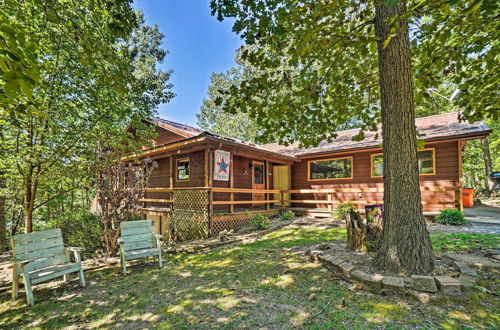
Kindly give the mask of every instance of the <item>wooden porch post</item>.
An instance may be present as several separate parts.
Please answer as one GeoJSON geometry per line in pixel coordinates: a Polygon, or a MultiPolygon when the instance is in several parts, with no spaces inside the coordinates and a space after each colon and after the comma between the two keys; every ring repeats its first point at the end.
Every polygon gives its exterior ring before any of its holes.
{"type": "MultiPolygon", "coordinates": [[[[167,224],[166,228],[167,232],[167,240],[169,244],[173,241],[172,232],[172,226],[173,208],[173,202],[171,202],[170,205],[170,215],[167,216],[167,224]]],[[[174,173],[173,168],[173,155],[169,155],[169,185],[170,189],[173,189],[173,177],[174,173]]],[[[174,194],[172,190],[169,194],[170,200],[173,201],[173,196],[174,194]]]]}
{"type": "MultiPolygon", "coordinates": [[[[230,174],[230,179],[229,184],[231,189],[234,188],[234,169],[233,171],[234,164],[234,160],[233,153],[231,153],[230,156],[230,170],[229,168],[230,174]]],[[[229,213],[233,213],[234,211],[234,204],[230,204],[229,207],[229,213]]],[[[232,191],[230,194],[230,201],[234,201],[234,194],[232,191]]]]}
{"type": "Polygon", "coordinates": [[[208,216],[208,222],[209,230],[208,228],[209,237],[211,234],[211,225],[213,213],[213,189],[212,191],[213,185],[213,169],[214,165],[213,156],[214,158],[213,151],[210,149],[205,149],[205,155],[208,156],[208,191],[209,195],[208,216]]]}
{"type": "MultiPolygon", "coordinates": [[[[267,160],[265,160],[265,175],[266,175],[265,179],[266,189],[270,189],[269,186],[269,161],[267,160]]],[[[270,210],[270,202],[266,203],[266,210],[270,210]]],[[[265,196],[266,200],[269,200],[269,193],[266,193],[265,196]]]]}
{"type": "Polygon", "coordinates": [[[331,212],[333,208],[332,201],[332,193],[327,193],[328,206],[327,206],[329,211],[331,212]]]}

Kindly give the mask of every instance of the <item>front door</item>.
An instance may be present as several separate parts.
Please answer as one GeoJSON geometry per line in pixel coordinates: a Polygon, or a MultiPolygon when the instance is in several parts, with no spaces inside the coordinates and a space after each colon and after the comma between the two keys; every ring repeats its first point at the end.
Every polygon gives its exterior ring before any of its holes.
{"type": "MultiPolygon", "coordinates": [[[[252,189],[265,189],[265,169],[264,162],[256,161],[252,161],[252,189]]],[[[255,201],[261,201],[265,199],[265,194],[263,193],[253,193],[252,196],[252,200],[255,201]]],[[[253,204],[253,206],[258,205],[263,205],[261,204],[253,204]]]]}
{"type": "MultiPolygon", "coordinates": [[[[286,190],[290,189],[290,165],[284,165],[282,166],[273,166],[273,189],[286,190]]],[[[274,199],[277,200],[281,199],[281,194],[277,193],[278,194],[274,194],[274,199]]],[[[290,194],[285,192],[284,196],[285,200],[290,200],[290,194]]],[[[275,205],[281,205],[278,201],[275,205]]],[[[285,203],[286,207],[290,203],[285,203]]]]}

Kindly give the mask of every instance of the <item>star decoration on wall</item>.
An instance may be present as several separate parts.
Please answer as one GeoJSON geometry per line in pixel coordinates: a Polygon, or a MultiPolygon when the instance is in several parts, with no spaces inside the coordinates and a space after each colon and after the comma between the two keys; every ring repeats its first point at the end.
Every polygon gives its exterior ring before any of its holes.
{"type": "Polygon", "coordinates": [[[224,173],[228,173],[227,171],[229,167],[229,165],[225,162],[224,157],[223,159],[222,157],[220,162],[217,162],[217,164],[219,167],[219,173],[224,172],[224,173]]]}

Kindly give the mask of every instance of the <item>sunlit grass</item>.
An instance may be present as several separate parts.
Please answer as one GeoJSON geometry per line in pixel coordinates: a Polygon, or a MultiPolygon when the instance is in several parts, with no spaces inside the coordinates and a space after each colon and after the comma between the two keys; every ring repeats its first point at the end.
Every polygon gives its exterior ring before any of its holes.
{"type": "Polygon", "coordinates": [[[434,250],[438,252],[447,251],[463,251],[477,249],[498,248],[500,245],[500,235],[490,234],[479,234],[457,233],[452,234],[437,234],[431,235],[431,240],[434,250]]]}
{"type": "MultiPolygon", "coordinates": [[[[170,329],[203,328],[347,328],[360,329],[381,327],[397,329],[421,324],[427,328],[443,327],[494,328],[500,324],[498,313],[500,309],[498,298],[484,293],[474,293],[469,300],[450,300],[422,305],[410,298],[396,296],[388,297],[349,290],[350,283],[343,283],[329,273],[320,271],[320,264],[311,262],[301,252],[311,245],[327,241],[344,241],[346,233],[345,229],[289,226],[267,235],[258,241],[194,254],[169,256],[164,268],[159,270],[155,262],[143,263],[129,267],[130,273],[125,277],[120,274],[119,267],[86,272],[90,287],[81,290],[74,280],[70,285],[60,282],[55,289],[35,287],[36,306],[29,308],[22,299],[11,303],[7,292],[0,295],[0,328],[61,328],[70,326],[88,328],[146,328],[157,327],[170,329]]],[[[440,235],[437,245],[442,249],[447,244],[464,246],[469,238],[440,235]]],[[[486,287],[490,283],[480,283],[486,287]]]]}

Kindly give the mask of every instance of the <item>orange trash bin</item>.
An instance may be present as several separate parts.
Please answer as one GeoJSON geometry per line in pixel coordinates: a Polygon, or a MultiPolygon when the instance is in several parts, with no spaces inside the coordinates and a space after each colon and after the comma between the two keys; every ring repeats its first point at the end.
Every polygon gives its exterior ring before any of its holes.
{"type": "Polygon", "coordinates": [[[464,207],[468,208],[472,208],[474,205],[474,189],[464,189],[466,188],[462,189],[462,202],[464,207]]]}

